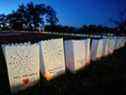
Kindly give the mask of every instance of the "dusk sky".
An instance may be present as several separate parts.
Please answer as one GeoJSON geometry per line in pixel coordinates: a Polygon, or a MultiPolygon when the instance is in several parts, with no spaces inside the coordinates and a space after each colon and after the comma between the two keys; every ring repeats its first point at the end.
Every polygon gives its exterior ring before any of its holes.
{"type": "Polygon", "coordinates": [[[109,19],[111,18],[116,19],[120,18],[119,17],[119,12],[125,9],[126,9],[126,0],[0,0],[0,13],[5,13],[5,14],[9,13],[13,10],[14,10],[18,7],[19,3],[19,1],[23,2],[25,4],[31,1],[33,1],[35,4],[44,3],[44,4],[52,6],[57,13],[57,15],[60,21],[60,24],[67,25],[75,26],[77,27],[86,24],[86,25],[91,24],[101,25],[108,26],[113,26],[113,25],[109,19]]]}

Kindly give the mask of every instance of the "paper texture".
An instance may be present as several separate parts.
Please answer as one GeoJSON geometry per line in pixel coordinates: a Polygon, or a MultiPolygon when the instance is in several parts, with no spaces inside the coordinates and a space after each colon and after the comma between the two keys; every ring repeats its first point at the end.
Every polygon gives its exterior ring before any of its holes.
{"type": "Polygon", "coordinates": [[[90,49],[90,45],[91,41],[90,43],[91,40],[90,39],[86,39],[85,41],[84,39],[84,43],[86,55],[86,59],[84,60],[86,60],[86,64],[90,64],[91,58],[91,56],[90,53],[91,55],[90,51],[91,53],[90,49]]]}
{"type": "Polygon", "coordinates": [[[13,93],[15,93],[19,91],[20,90],[26,89],[26,88],[31,86],[37,83],[39,79],[39,48],[37,44],[35,44],[31,45],[26,43],[24,44],[20,44],[4,45],[2,46],[6,61],[8,71],[9,81],[12,94],[13,93]]]}
{"type": "Polygon", "coordinates": [[[112,54],[114,52],[115,40],[114,38],[110,38],[109,41],[109,46],[108,50],[109,54],[112,54]]]}
{"type": "Polygon", "coordinates": [[[43,41],[40,42],[41,50],[41,60],[42,58],[41,63],[41,72],[45,77],[48,81],[49,80],[65,72],[65,66],[64,51],[63,40],[62,38],[60,39],[54,39],[43,41]]]}
{"type": "Polygon", "coordinates": [[[65,40],[64,43],[64,48],[65,56],[65,60],[66,68],[71,71],[75,71],[74,68],[75,67],[74,64],[74,55],[73,48],[73,44],[71,40],[65,40]]]}
{"type": "Polygon", "coordinates": [[[96,60],[97,49],[98,45],[98,39],[92,39],[91,46],[91,60],[94,60],[92,61],[96,60]]]}
{"type": "Polygon", "coordinates": [[[87,52],[87,56],[89,56],[89,51],[87,48],[87,51],[86,50],[86,46],[88,48],[90,46],[88,45],[87,45],[89,40],[67,40],[64,42],[65,46],[65,58],[66,62],[65,60],[67,68],[71,71],[74,72],[77,70],[78,70],[85,66],[87,61],[89,61],[90,58],[86,57],[86,52],[87,52]]]}
{"type": "Polygon", "coordinates": [[[110,41],[107,37],[106,41],[105,50],[105,56],[109,55],[109,47],[110,41]]]}
{"type": "Polygon", "coordinates": [[[99,39],[98,41],[98,45],[96,51],[97,49],[96,56],[97,60],[98,59],[102,57],[103,57],[103,52],[104,54],[103,50],[104,52],[103,48],[104,50],[104,40],[103,39],[99,39]]]}
{"type": "Polygon", "coordinates": [[[101,39],[103,40],[103,56],[106,56],[106,49],[107,39],[105,38],[101,39]]]}

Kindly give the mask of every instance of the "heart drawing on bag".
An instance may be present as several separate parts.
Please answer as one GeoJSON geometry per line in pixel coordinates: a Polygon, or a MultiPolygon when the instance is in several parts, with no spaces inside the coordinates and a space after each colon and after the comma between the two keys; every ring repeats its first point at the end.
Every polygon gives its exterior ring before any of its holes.
{"type": "Polygon", "coordinates": [[[25,86],[29,84],[29,79],[27,77],[26,79],[22,79],[23,86],[24,84],[25,86]]]}

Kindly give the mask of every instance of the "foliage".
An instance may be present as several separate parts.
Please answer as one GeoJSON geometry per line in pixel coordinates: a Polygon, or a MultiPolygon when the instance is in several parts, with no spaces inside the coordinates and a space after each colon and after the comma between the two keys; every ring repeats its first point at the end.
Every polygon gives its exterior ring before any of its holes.
{"type": "Polygon", "coordinates": [[[89,25],[82,25],[81,27],[77,28],[70,26],[56,25],[54,26],[48,25],[45,26],[45,31],[58,32],[62,32],[67,33],[65,32],[69,33],[73,33],[88,34],[102,34],[109,33],[113,33],[113,29],[108,27],[103,26],[89,25]]]}
{"type": "Polygon", "coordinates": [[[121,13],[120,11],[118,15],[119,15],[118,19],[109,18],[111,19],[109,20],[117,26],[113,29],[116,34],[126,34],[126,9],[122,10],[121,13]]]}
{"type": "Polygon", "coordinates": [[[56,17],[56,13],[52,7],[51,6],[47,6],[44,4],[36,4],[36,5],[31,2],[26,5],[22,4],[21,4],[16,11],[14,11],[11,13],[7,15],[1,14],[0,17],[0,28],[1,30],[5,29],[14,30],[37,30],[42,29],[45,23],[48,23],[50,25],[56,25],[58,22],[58,18],[56,17]],[[46,17],[45,19],[47,20],[44,20],[44,18],[45,16],[46,17]]]}

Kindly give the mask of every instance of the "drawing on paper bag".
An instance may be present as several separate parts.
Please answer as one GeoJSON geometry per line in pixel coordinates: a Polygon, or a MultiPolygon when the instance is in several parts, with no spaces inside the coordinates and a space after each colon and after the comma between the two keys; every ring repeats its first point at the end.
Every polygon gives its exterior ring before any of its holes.
{"type": "Polygon", "coordinates": [[[59,39],[53,39],[42,41],[38,44],[40,44],[41,54],[41,72],[47,80],[50,80],[58,75],[59,75],[65,72],[65,65],[64,52],[63,39],[61,38],[59,39]]]}
{"type": "Polygon", "coordinates": [[[19,90],[23,90],[26,89],[26,88],[36,84],[38,82],[39,78],[39,46],[36,44],[30,44],[24,43],[26,44],[20,44],[4,45],[2,46],[6,61],[8,71],[9,81],[12,94],[13,93],[15,93],[19,91],[19,90]]]}

